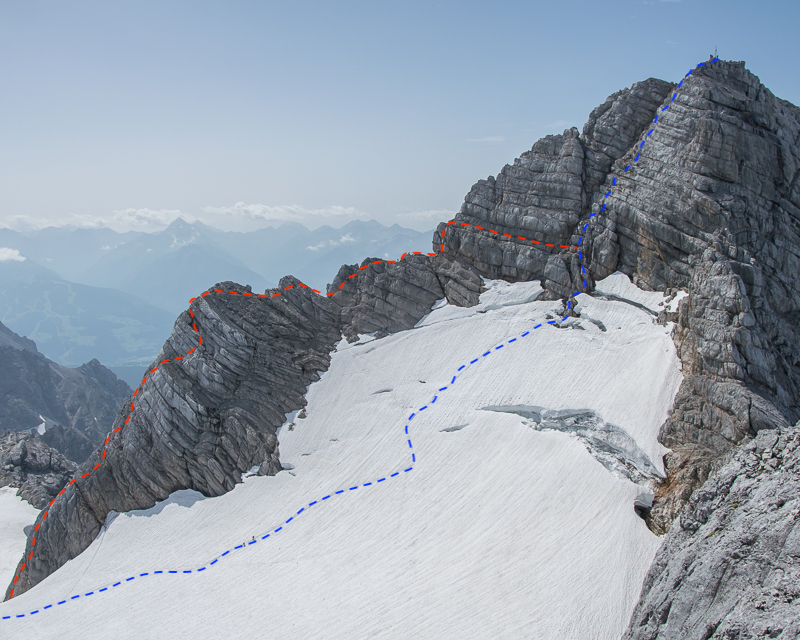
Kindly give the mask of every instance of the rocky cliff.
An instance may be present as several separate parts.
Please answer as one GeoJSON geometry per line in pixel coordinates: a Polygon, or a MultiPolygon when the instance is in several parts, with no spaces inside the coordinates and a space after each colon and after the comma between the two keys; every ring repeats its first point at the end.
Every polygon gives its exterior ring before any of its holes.
{"type": "Polygon", "coordinates": [[[697,67],[678,86],[651,79],[617,93],[593,111],[581,134],[575,128],[543,139],[495,177],[480,181],[471,190],[453,224],[440,224],[433,242],[438,251],[444,238],[444,253],[474,266],[482,273],[511,280],[541,279],[553,298],[593,291],[593,282],[619,269],[639,286],[649,290],[689,291],[676,313],[662,319],[676,322],[675,340],[686,377],[659,440],[673,451],[665,459],[668,474],[648,518],[652,530],[664,534],[693,491],[719,466],[723,454],[761,429],[792,424],[800,417],[800,336],[798,324],[800,252],[800,108],[775,97],[741,62],[718,61],[697,67]]]}
{"type": "Polygon", "coordinates": [[[0,323],[0,431],[9,430],[15,432],[36,429],[41,439],[74,462],[84,462],[102,440],[118,411],[131,392],[127,385],[96,360],[73,369],[56,364],[39,353],[34,342],[16,334],[0,323]]]}

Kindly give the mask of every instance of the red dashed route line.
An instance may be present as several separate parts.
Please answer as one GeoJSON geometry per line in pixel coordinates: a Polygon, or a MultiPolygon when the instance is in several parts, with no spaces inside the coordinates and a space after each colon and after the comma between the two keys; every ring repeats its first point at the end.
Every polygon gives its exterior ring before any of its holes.
{"type": "MultiPolygon", "coordinates": [[[[75,483],[79,479],[87,478],[99,469],[107,454],[107,447],[113,435],[119,431],[130,422],[136,405],[136,397],[152,374],[165,364],[182,360],[196,351],[198,347],[193,347],[184,355],[160,361],[151,370],[147,371],[140,385],[133,393],[130,404],[129,413],[122,426],[118,427],[108,434],[104,442],[100,461],[88,472],[74,478],[51,500],[42,514],[41,519],[35,526],[32,535],[31,544],[32,548],[24,563],[18,568],[12,584],[16,585],[34,554],[36,550],[36,533],[48,516],[50,509],[57,499],[66,492],[68,487],[75,483]]],[[[197,300],[213,293],[218,293],[258,298],[275,298],[281,296],[284,292],[296,287],[306,289],[321,295],[321,291],[311,288],[304,284],[298,283],[271,294],[258,294],[229,290],[215,289],[206,291],[199,296],[189,299],[190,304],[197,300]]],[[[399,260],[377,260],[362,266],[343,281],[335,292],[328,292],[326,296],[333,296],[344,288],[347,281],[354,278],[370,266],[378,264],[393,264],[401,261],[408,255],[421,255],[436,256],[436,253],[409,252],[403,254],[399,260]]],[[[190,306],[189,311],[192,321],[192,329],[197,335],[199,348],[203,343],[203,339],[194,320],[194,313],[190,306]]],[[[542,244],[547,247],[555,247],[573,249],[577,248],[564,245],[548,244],[530,240],[536,244],[542,244]]],[[[445,228],[441,233],[441,242],[440,254],[444,249],[445,228]]],[[[512,235],[489,230],[489,232],[505,237],[514,238],[512,235]]],[[[485,230],[480,226],[460,223],[464,227],[473,227],[480,230],[485,230]]],[[[9,599],[14,597],[14,588],[9,592],[9,599]]],[[[458,223],[451,221],[446,225],[453,225],[458,223]]],[[[520,236],[515,237],[519,239],[528,240],[520,236]]]]}
{"type": "MultiPolygon", "coordinates": [[[[521,236],[516,236],[512,234],[503,233],[477,225],[472,225],[467,223],[451,221],[446,223],[448,225],[459,225],[466,228],[473,228],[478,230],[487,231],[491,234],[495,234],[502,237],[521,240],[546,247],[567,249],[574,250],[578,250],[579,246],[571,245],[555,244],[542,242],[521,236]]],[[[444,241],[444,229],[442,232],[442,240],[444,241]]],[[[442,249],[445,244],[442,242],[442,249]]]]}
{"type": "MultiPolygon", "coordinates": [[[[31,546],[33,547],[23,564],[18,568],[12,584],[16,585],[34,554],[36,550],[36,533],[48,516],[50,509],[57,499],[66,492],[68,487],[75,483],[79,478],[86,478],[99,469],[107,454],[107,447],[113,435],[123,429],[121,425],[108,434],[104,442],[100,461],[88,472],[73,478],[48,504],[41,516],[41,520],[36,524],[32,533],[31,546]]],[[[256,294],[229,290],[215,289],[206,291],[199,296],[190,299],[190,304],[199,298],[202,298],[212,293],[224,293],[249,297],[265,298],[281,296],[284,292],[296,287],[310,290],[317,294],[322,294],[319,290],[313,289],[302,283],[294,285],[289,285],[282,290],[272,294],[256,294]]],[[[141,383],[132,396],[129,409],[129,414],[125,420],[123,426],[129,423],[136,405],[136,397],[146,383],[149,376],[156,372],[158,368],[168,363],[182,360],[196,351],[197,347],[193,347],[184,355],[169,359],[165,359],[156,364],[151,370],[147,371],[141,383]]],[[[421,255],[436,256],[436,253],[409,252],[403,254],[399,260],[375,261],[361,267],[340,284],[337,291],[332,293],[327,293],[327,296],[332,296],[342,289],[348,280],[353,278],[371,265],[384,263],[393,264],[399,262],[407,255],[421,255]]],[[[192,328],[198,337],[198,347],[202,345],[204,340],[193,320],[192,328]]],[[[14,588],[9,592],[9,599],[14,597],[14,588]]],[[[194,320],[193,309],[189,308],[190,317],[194,320]]]]}
{"type": "MultiPolygon", "coordinates": [[[[508,238],[559,249],[569,249],[575,251],[580,251],[580,246],[542,242],[528,238],[498,231],[477,225],[464,222],[451,221],[441,230],[442,241],[439,253],[444,251],[445,232],[448,226],[455,225],[485,231],[503,238],[508,238]]],[[[212,293],[225,293],[255,298],[276,298],[295,286],[304,289],[310,289],[307,285],[299,283],[295,285],[291,285],[275,293],[250,293],[242,291],[226,291],[222,289],[212,289],[203,293],[196,297],[189,300],[189,305],[199,298],[203,298],[212,293]]],[[[175,358],[168,358],[160,362],[142,378],[142,382],[133,394],[131,401],[130,412],[125,420],[125,425],[130,422],[136,403],[136,396],[147,381],[147,376],[156,372],[160,366],[183,359],[196,351],[197,346],[187,352],[185,356],[179,356],[175,358]]],[[[393,264],[400,261],[408,255],[423,255],[436,256],[436,253],[423,254],[420,250],[402,254],[399,260],[376,260],[359,268],[356,272],[348,276],[339,286],[338,290],[325,295],[333,296],[343,289],[345,284],[360,273],[374,264],[393,264]]],[[[42,520],[34,528],[34,534],[39,529],[57,498],[66,491],[68,486],[74,483],[79,478],[75,477],[51,500],[42,516],[42,520]]],[[[26,561],[18,570],[13,583],[16,584],[25,569],[27,563],[32,557],[36,549],[32,549],[26,561]]],[[[103,445],[103,452],[100,459],[106,459],[106,448],[113,434],[122,429],[122,427],[117,427],[107,436],[103,445]]],[[[192,328],[197,335],[198,346],[203,345],[203,337],[197,329],[197,324],[192,321],[192,328]]],[[[84,473],[80,478],[85,478],[89,476],[101,466],[99,461],[88,473],[84,473]]],[[[31,546],[36,547],[36,535],[31,540],[31,546]]],[[[9,594],[9,598],[15,597],[13,588],[9,594]]],[[[194,320],[194,313],[190,307],[189,314],[194,320]]],[[[316,289],[311,289],[315,293],[322,295],[322,292],[316,289]]],[[[611,193],[610,191],[606,194],[607,198],[611,193]]]]}
{"type": "MultiPolygon", "coordinates": [[[[449,221],[441,233],[441,244],[439,253],[444,252],[444,243],[447,226],[458,225],[465,228],[472,228],[505,238],[517,239],[550,248],[557,248],[578,251],[581,258],[582,251],[580,246],[540,242],[535,240],[498,231],[462,222],[449,221]]],[[[65,493],[68,487],[76,482],[79,477],[76,476],[52,499],[43,513],[40,520],[34,528],[31,543],[32,549],[25,562],[19,567],[12,583],[16,585],[25,568],[35,553],[36,538],[35,534],[48,515],[50,509],[58,497],[65,493]]],[[[305,284],[299,283],[295,285],[289,285],[282,290],[272,294],[255,294],[247,292],[229,291],[218,289],[206,291],[199,296],[190,299],[189,303],[213,293],[225,293],[250,297],[264,298],[281,296],[283,292],[295,287],[307,289],[321,295],[319,290],[311,289],[305,284]]],[[[135,399],[139,392],[147,381],[148,377],[157,371],[159,366],[181,360],[196,351],[198,347],[194,347],[183,356],[162,360],[152,369],[147,372],[138,388],[134,391],[130,405],[129,414],[125,421],[123,426],[130,422],[135,407],[135,399]]],[[[409,252],[402,255],[399,260],[378,260],[362,266],[340,284],[337,291],[327,293],[326,296],[332,296],[342,290],[347,280],[355,278],[360,272],[375,264],[392,264],[403,260],[406,255],[421,255],[436,256],[436,253],[409,252]]],[[[101,467],[102,460],[106,458],[107,446],[113,434],[120,431],[123,427],[118,427],[108,434],[103,444],[101,459],[89,472],[82,474],[79,478],[86,478],[101,467]]],[[[198,334],[198,346],[202,346],[203,338],[194,322],[192,326],[194,332],[198,334]]],[[[696,68],[717,62],[719,58],[715,58],[708,63],[701,62],[696,68]]],[[[605,195],[603,199],[610,197],[613,191],[609,190],[605,195]]],[[[9,592],[9,599],[14,597],[14,589],[9,592]]],[[[194,319],[193,309],[189,308],[190,317],[194,319]]],[[[668,104],[659,110],[666,111],[670,105],[668,104]]],[[[603,204],[600,213],[605,211],[607,205],[603,204]]],[[[676,91],[671,98],[673,103],[677,95],[676,91]]],[[[643,139],[639,148],[643,148],[646,143],[643,139]]],[[[624,169],[625,173],[631,168],[630,164],[624,169]]],[[[693,70],[686,73],[686,79],[690,76],[693,70]]],[[[681,80],[677,88],[681,87],[685,80],[681,80]]],[[[634,162],[638,162],[639,154],[637,153],[634,162]]],[[[654,129],[649,130],[647,137],[651,135],[654,129]]],[[[583,236],[581,236],[578,245],[582,244],[583,236]]],[[[592,212],[590,219],[598,215],[592,212]]],[[[616,185],[616,176],[611,183],[616,185]]],[[[658,115],[653,122],[658,123],[658,115]]],[[[589,225],[583,227],[584,232],[589,225]]],[[[586,269],[582,266],[584,273],[586,269]]]]}
{"type": "MultiPolygon", "coordinates": [[[[107,454],[107,447],[113,435],[123,429],[121,425],[108,434],[103,444],[101,459],[90,471],[74,478],[50,501],[43,513],[39,522],[35,525],[31,541],[32,549],[25,561],[18,569],[13,581],[15,586],[36,551],[36,538],[35,534],[48,516],[50,509],[57,499],[66,492],[67,488],[76,482],[80,478],[86,478],[99,469],[107,454]]],[[[284,292],[296,287],[306,289],[321,295],[321,291],[311,288],[304,284],[298,283],[271,294],[258,294],[230,290],[214,289],[206,291],[199,296],[189,299],[190,304],[197,300],[213,293],[235,295],[258,298],[275,298],[281,296],[284,292]]],[[[141,383],[132,396],[129,409],[129,413],[124,422],[123,426],[129,423],[135,409],[137,395],[145,385],[149,376],[156,372],[158,368],[168,363],[182,360],[196,351],[197,347],[193,347],[184,355],[160,361],[151,370],[147,371],[141,383]]],[[[403,254],[399,260],[378,260],[362,266],[343,281],[335,292],[328,292],[326,296],[333,296],[343,289],[348,280],[352,279],[372,265],[381,264],[393,264],[401,261],[408,255],[421,255],[436,256],[436,253],[409,252],[403,254]]],[[[547,247],[562,248],[577,250],[576,246],[543,243],[538,241],[489,229],[489,233],[508,238],[514,238],[527,241],[547,247]]],[[[203,345],[203,339],[194,320],[194,313],[190,306],[189,311],[192,321],[192,328],[198,337],[198,347],[203,345]]],[[[447,225],[458,225],[485,231],[484,227],[451,221],[447,225]]],[[[444,251],[445,228],[441,233],[441,244],[440,253],[444,251]]],[[[9,599],[14,597],[14,588],[9,592],[9,599]]]]}

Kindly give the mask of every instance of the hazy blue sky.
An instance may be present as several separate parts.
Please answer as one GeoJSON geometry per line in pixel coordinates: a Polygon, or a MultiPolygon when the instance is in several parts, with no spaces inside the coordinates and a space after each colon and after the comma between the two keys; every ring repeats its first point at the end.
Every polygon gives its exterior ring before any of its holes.
{"type": "Polygon", "coordinates": [[[425,229],[453,215],[473,182],[495,173],[544,135],[583,124],[591,109],[617,90],[650,76],[676,81],[718,46],[722,59],[742,60],[777,95],[800,105],[800,3],[795,1],[677,0],[430,2],[236,2],[171,1],[95,2],[0,0],[0,121],[0,224],[18,220],[81,221],[104,220],[144,229],[182,213],[238,229],[251,217],[299,219],[314,226],[325,223],[337,226],[356,216],[425,229]]]}

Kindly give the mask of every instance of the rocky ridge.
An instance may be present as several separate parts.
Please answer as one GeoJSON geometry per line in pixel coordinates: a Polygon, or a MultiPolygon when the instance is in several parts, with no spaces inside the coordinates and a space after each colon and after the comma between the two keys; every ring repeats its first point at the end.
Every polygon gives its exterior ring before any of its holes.
{"type": "Polygon", "coordinates": [[[148,508],[180,489],[193,489],[207,496],[218,496],[232,489],[243,473],[257,466],[259,475],[272,475],[281,469],[276,433],[288,413],[304,408],[306,388],[330,365],[330,354],[342,335],[351,340],[364,333],[386,333],[411,329],[440,298],[461,304],[476,304],[481,290],[481,277],[450,259],[412,254],[392,263],[365,259],[363,264],[342,267],[329,290],[332,296],[319,296],[291,277],[282,278],[279,288],[258,299],[249,288],[230,282],[218,283],[180,315],[170,336],[134,396],[131,406],[120,412],[105,443],[75,473],[76,480],[39,516],[35,547],[31,537],[6,598],[24,592],[88,547],[98,534],[108,513],[148,508]]]}
{"type": "MultiPolygon", "coordinates": [[[[673,451],[664,458],[668,475],[647,518],[653,531],[665,532],[698,487],[723,466],[736,446],[775,428],[782,433],[798,420],[799,348],[796,314],[800,208],[800,109],[775,97],[740,63],[722,61],[696,68],[679,86],[651,79],[615,94],[593,112],[581,135],[575,129],[544,139],[495,177],[475,184],[454,225],[440,225],[434,236],[434,256],[410,256],[394,264],[371,260],[341,269],[328,291],[337,295],[320,299],[300,287],[244,306],[245,288],[227,282],[216,287],[238,293],[205,296],[192,304],[194,318],[183,313],[157,362],[166,359],[138,392],[137,409],[126,426],[127,410],[118,416],[105,459],[97,451],[77,473],[89,473],[56,501],[40,531],[34,557],[14,588],[24,592],[90,544],[108,511],[148,507],[178,488],[193,488],[212,496],[228,490],[251,464],[270,474],[279,468],[276,431],[287,411],[301,409],[306,385],[327,365],[328,355],[341,334],[351,340],[358,334],[392,332],[411,328],[437,298],[446,297],[456,304],[473,304],[480,290],[480,275],[513,281],[540,279],[552,298],[569,298],[577,291],[592,293],[594,282],[619,269],[643,289],[689,292],[674,312],[663,312],[659,321],[675,323],[674,336],[685,378],[659,439],[673,451]],[[193,357],[179,364],[173,360],[197,345],[192,320],[207,339],[193,357]],[[540,247],[529,240],[556,244],[555,250],[540,247]],[[272,339],[271,349],[258,345],[272,339]]],[[[675,553],[676,537],[670,534],[661,553],[675,553]]],[[[652,638],[685,637],[665,627],[652,638]]],[[[759,523],[762,513],[741,511],[759,523]]]]}
{"type": "Polygon", "coordinates": [[[719,465],[724,454],[762,429],[793,424],[800,416],[800,335],[796,311],[800,305],[800,109],[774,96],[739,62],[718,61],[696,68],[678,86],[651,79],[617,93],[593,111],[581,134],[575,129],[542,140],[496,176],[478,182],[470,191],[453,225],[440,225],[433,240],[437,251],[445,233],[444,254],[475,266],[481,273],[510,280],[541,279],[553,299],[593,290],[593,282],[619,269],[646,290],[689,291],[674,314],[664,314],[660,320],[676,322],[674,338],[683,365],[684,381],[659,440],[673,451],[665,459],[668,474],[648,518],[652,530],[664,534],[690,495],[719,465]],[[568,245],[571,249],[545,249],[529,240],[568,245]]]}

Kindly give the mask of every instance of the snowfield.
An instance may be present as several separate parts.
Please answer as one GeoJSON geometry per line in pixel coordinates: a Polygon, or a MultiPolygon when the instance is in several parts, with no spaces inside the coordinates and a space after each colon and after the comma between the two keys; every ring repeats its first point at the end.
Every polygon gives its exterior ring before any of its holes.
{"type": "Polygon", "coordinates": [[[564,317],[560,302],[537,301],[539,283],[488,282],[479,306],[467,310],[441,303],[414,329],[377,340],[365,335],[355,344],[339,343],[329,370],[308,390],[307,418],[289,420],[279,433],[281,460],[288,469],[271,478],[251,476],[223,497],[208,499],[186,490],[151,509],[117,516],[84,553],[30,591],[0,606],[0,637],[97,640],[109,638],[412,638],[617,639],[622,635],[659,542],[633,510],[634,501],[647,489],[610,472],[578,436],[540,427],[535,416],[588,414],[625,432],[631,457],[647,458],[658,473],[665,449],[655,440],[682,379],[671,335],[647,310],[619,299],[657,306],[664,296],[639,291],[617,273],[607,288],[614,300],[578,296],[578,317],[557,326],[546,322],[564,317]]]}
{"type": "MultiPolygon", "coordinates": [[[[23,530],[28,525],[33,526],[39,511],[24,500],[16,496],[17,489],[3,486],[0,490],[0,581],[4,589],[13,578],[16,567],[25,549],[27,537],[23,530]]],[[[0,626],[0,637],[4,636],[0,626]]]]}

